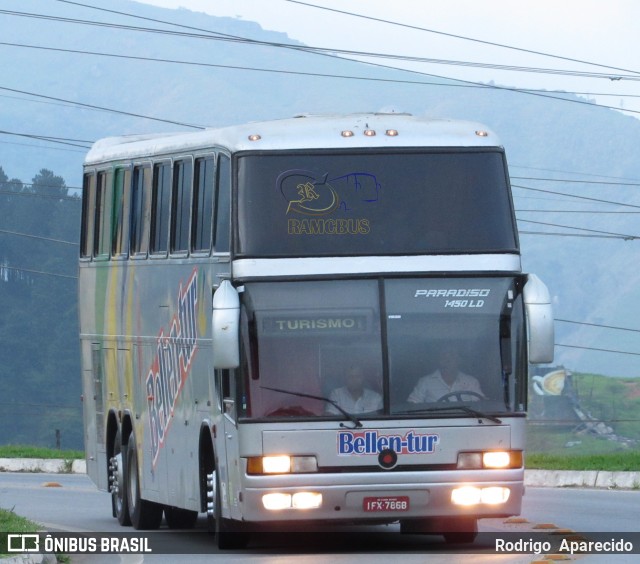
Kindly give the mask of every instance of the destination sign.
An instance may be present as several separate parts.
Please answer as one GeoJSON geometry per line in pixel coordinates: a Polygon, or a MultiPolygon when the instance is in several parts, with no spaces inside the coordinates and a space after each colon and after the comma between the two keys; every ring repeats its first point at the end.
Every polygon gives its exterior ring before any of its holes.
{"type": "Polygon", "coordinates": [[[301,315],[299,316],[288,316],[268,317],[263,320],[262,324],[263,332],[269,334],[296,334],[345,332],[350,333],[367,332],[369,324],[366,315],[345,315],[307,316],[301,315]]]}

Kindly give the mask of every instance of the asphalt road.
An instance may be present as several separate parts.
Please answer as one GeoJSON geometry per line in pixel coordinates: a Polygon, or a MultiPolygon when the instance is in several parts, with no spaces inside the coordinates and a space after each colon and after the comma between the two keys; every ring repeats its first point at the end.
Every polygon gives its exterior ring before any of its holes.
{"type": "MultiPolygon", "coordinates": [[[[528,555],[498,555],[492,546],[482,544],[471,547],[462,545],[450,548],[437,536],[400,535],[398,525],[350,527],[339,532],[330,530],[320,534],[303,536],[281,535],[258,536],[246,550],[222,553],[217,550],[213,538],[206,534],[191,536],[167,532],[173,549],[187,553],[193,551],[199,553],[188,556],[191,563],[209,561],[270,564],[296,563],[301,564],[314,564],[331,560],[332,564],[352,563],[365,556],[368,563],[387,562],[398,555],[404,563],[421,562],[448,563],[459,562],[462,555],[468,563],[502,562],[515,563],[531,562],[535,557],[528,555]]],[[[135,532],[130,528],[122,528],[111,516],[110,498],[106,493],[98,491],[86,475],[0,473],[0,506],[43,524],[46,530],[85,533],[93,532],[110,533],[135,532]]],[[[520,532],[533,530],[538,525],[554,526],[582,532],[607,532],[611,534],[640,531],[640,492],[570,488],[528,488],[525,496],[522,516],[527,522],[520,524],[507,523],[503,520],[481,520],[480,532],[520,532]]],[[[86,563],[144,563],[176,562],[176,555],[126,555],[74,556],[72,561],[86,563]]],[[[582,556],[579,561],[615,563],[640,561],[640,555],[630,556],[582,556]]],[[[201,519],[197,526],[202,531],[206,526],[201,519]]]]}

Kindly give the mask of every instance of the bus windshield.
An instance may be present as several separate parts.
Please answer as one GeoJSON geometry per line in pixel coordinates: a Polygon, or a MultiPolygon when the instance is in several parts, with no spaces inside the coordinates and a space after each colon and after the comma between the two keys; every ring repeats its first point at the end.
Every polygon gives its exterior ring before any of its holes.
{"type": "Polygon", "coordinates": [[[460,416],[468,413],[462,407],[493,414],[524,412],[526,366],[519,278],[427,278],[368,280],[273,282],[246,283],[242,295],[241,317],[243,358],[239,386],[240,417],[257,420],[330,417],[344,420],[346,412],[359,418],[460,416]],[[385,344],[389,355],[382,355],[385,344]]]}
{"type": "Polygon", "coordinates": [[[253,257],[399,255],[453,253],[517,252],[518,246],[503,151],[497,150],[460,149],[439,151],[413,150],[353,153],[318,151],[245,154],[238,158],[238,222],[235,251],[237,256],[253,257]]]}

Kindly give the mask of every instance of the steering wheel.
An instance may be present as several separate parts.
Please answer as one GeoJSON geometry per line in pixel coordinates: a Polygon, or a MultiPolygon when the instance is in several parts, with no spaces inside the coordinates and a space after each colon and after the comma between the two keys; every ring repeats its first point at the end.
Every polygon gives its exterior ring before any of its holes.
{"type": "Polygon", "coordinates": [[[474,391],[454,391],[446,394],[441,397],[436,401],[441,402],[451,402],[452,398],[454,398],[459,402],[468,401],[463,399],[463,396],[471,396],[473,401],[485,399],[483,395],[474,391]]]}

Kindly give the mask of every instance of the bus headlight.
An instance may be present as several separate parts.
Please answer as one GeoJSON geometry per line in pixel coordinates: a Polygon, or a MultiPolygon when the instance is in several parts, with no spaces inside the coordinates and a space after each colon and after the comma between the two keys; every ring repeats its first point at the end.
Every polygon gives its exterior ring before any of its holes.
{"type": "Polygon", "coordinates": [[[464,486],[453,489],[451,493],[451,502],[456,505],[469,506],[481,504],[494,505],[502,504],[507,502],[510,496],[510,489],[505,487],[486,487],[482,488],[473,486],[464,486]]]}
{"type": "Polygon", "coordinates": [[[464,452],[458,454],[457,469],[492,469],[521,468],[523,463],[523,455],[522,451],[487,451],[483,452],[464,452]]]}
{"type": "Polygon", "coordinates": [[[301,473],[312,473],[318,471],[317,460],[315,456],[301,456],[275,455],[273,456],[267,456],[249,457],[247,460],[247,473],[251,475],[274,474],[301,473]]]}
{"type": "Polygon", "coordinates": [[[291,470],[291,457],[284,455],[280,456],[266,456],[262,458],[262,469],[264,473],[289,473],[291,470]]]}
{"type": "Polygon", "coordinates": [[[487,452],[483,453],[483,466],[486,468],[507,468],[511,466],[511,458],[509,452],[501,451],[497,451],[493,452],[487,452]]]}

